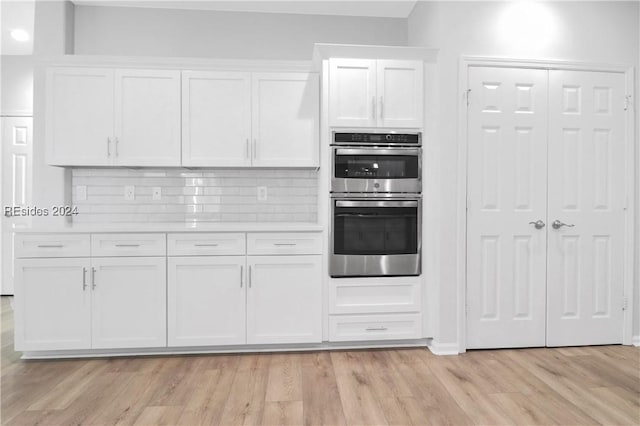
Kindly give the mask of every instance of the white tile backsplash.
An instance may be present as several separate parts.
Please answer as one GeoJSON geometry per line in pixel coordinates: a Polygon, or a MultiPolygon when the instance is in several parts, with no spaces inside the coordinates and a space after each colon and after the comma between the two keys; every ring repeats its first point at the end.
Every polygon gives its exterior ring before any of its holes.
{"type": "Polygon", "coordinates": [[[317,222],[318,187],[317,170],[273,170],[263,169],[205,170],[197,171],[182,169],[82,169],[72,169],[72,203],[77,206],[79,213],[73,220],[77,223],[158,222],[317,222]],[[135,200],[127,200],[123,197],[125,185],[135,185],[135,200]],[[257,186],[267,186],[268,198],[264,201],[257,201],[257,186]],[[77,198],[77,186],[86,186],[86,199],[77,198]],[[161,200],[153,200],[152,195],[153,187],[161,187],[161,200]]]}

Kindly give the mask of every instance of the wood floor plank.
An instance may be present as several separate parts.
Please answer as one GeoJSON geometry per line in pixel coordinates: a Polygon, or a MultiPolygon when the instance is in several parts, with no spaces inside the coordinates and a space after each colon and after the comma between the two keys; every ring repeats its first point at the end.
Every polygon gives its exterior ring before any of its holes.
{"type": "Polygon", "coordinates": [[[612,346],[471,351],[461,356],[439,357],[422,348],[267,354],[166,356],[24,361],[13,349],[13,323],[11,307],[6,298],[0,300],[1,334],[0,423],[20,425],[107,425],[160,424],[183,425],[346,425],[357,424],[424,425],[511,424],[542,425],[640,424],[640,348],[612,346]]]}

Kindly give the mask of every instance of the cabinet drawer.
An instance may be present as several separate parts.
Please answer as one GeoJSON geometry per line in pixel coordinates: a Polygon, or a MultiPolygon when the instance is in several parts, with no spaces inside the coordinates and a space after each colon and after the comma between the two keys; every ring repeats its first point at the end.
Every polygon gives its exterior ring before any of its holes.
{"type": "Polygon", "coordinates": [[[245,233],[185,233],[181,234],[167,234],[167,248],[168,256],[208,255],[245,255],[246,251],[245,237],[245,233]]]}
{"type": "Polygon", "coordinates": [[[417,339],[421,337],[421,314],[401,314],[389,315],[381,314],[379,315],[362,315],[330,316],[329,321],[329,340],[333,342],[344,341],[365,341],[417,339]]]}
{"type": "Polygon", "coordinates": [[[152,233],[146,234],[135,234],[92,234],[91,239],[91,244],[92,256],[166,256],[166,238],[165,234],[156,234],[152,233]]]}
{"type": "Polygon", "coordinates": [[[334,314],[383,313],[402,312],[421,312],[421,287],[419,278],[409,277],[397,277],[393,278],[372,278],[331,280],[329,287],[329,312],[334,314]]]}
{"type": "Polygon", "coordinates": [[[89,234],[16,234],[14,240],[14,254],[16,258],[77,257],[86,257],[90,256],[90,238],[89,234]]]}
{"type": "Polygon", "coordinates": [[[251,233],[247,234],[247,254],[252,255],[267,255],[290,254],[322,254],[322,233],[286,232],[281,233],[251,233]]]}

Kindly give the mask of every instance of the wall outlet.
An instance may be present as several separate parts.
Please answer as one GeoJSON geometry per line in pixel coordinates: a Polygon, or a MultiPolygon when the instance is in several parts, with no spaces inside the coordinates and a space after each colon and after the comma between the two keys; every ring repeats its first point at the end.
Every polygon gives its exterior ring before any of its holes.
{"type": "Polygon", "coordinates": [[[135,186],[131,185],[128,185],[124,187],[124,198],[127,200],[134,200],[135,196],[135,186]]]}
{"type": "Polygon", "coordinates": [[[268,197],[268,191],[266,186],[261,186],[257,187],[257,200],[260,201],[266,201],[268,197]]]}
{"type": "Polygon", "coordinates": [[[153,187],[152,190],[152,199],[155,200],[161,200],[162,196],[162,191],[161,187],[153,187]]]}
{"type": "Polygon", "coordinates": [[[80,185],[76,186],[76,200],[79,201],[83,201],[87,200],[87,186],[85,185],[80,185]]]}

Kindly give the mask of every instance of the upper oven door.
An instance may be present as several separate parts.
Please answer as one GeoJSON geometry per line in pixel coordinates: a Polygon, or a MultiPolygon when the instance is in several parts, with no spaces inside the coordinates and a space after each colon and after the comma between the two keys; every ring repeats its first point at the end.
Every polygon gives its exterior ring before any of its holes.
{"type": "Polygon", "coordinates": [[[421,162],[422,152],[421,148],[350,148],[334,147],[333,151],[331,191],[336,193],[365,192],[374,193],[378,192],[385,193],[421,193],[421,162]]]}

